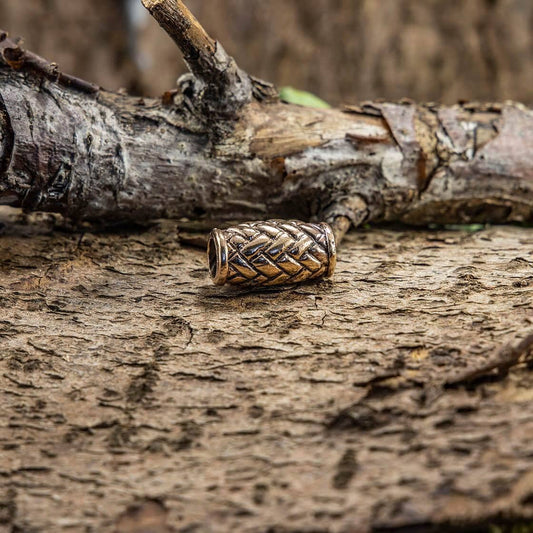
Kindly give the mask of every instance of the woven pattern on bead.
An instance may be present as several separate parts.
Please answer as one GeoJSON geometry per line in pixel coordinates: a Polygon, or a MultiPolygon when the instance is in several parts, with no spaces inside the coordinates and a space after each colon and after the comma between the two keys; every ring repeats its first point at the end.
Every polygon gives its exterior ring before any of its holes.
{"type": "Polygon", "coordinates": [[[327,271],[329,258],[327,237],[323,228],[317,224],[280,220],[271,220],[267,222],[256,222],[243,224],[225,231],[228,250],[229,271],[227,282],[233,284],[275,285],[295,283],[324,276],[327,271]]]}

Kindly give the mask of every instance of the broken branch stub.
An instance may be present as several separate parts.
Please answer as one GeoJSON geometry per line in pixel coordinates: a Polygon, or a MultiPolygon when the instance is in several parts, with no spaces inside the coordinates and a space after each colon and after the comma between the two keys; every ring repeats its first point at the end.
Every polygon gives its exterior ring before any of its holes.
{"type": "Polygon", "coordinates": [[[195,95],[201,104],[201,110],[209,116],[223,118],[233,117],[241,107],[260,94],[264,97],[277,97],[277,93],[273,87],[266,83],[251,78],[247,73],[240,69],[234,59],[228,55],[222,46],[208,35],[190,11],[181,0],[142,0],[143,4],[155,19],[179,47],[190,70],[196,78],[195,95]]]}

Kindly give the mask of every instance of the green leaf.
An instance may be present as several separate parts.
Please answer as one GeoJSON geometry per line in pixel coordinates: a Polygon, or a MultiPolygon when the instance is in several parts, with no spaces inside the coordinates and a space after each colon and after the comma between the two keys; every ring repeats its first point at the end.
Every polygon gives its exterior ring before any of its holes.
{"type": "Polygon", "coordinates": [[[463,231],[471,233],[481,231],[486,228],[486,224],[446,224],[444,227],[449,230],[463,231]]]}
{"type": "Polygon", "coordinates": [[[512,524],[505,526],[489,525],[488,532],[491,533],[533,533],[533,522],[525,522],[527,523],[516,524],[512,524]]]}
{"type": "Polygon", "coordinates": [[[458,231],[462,231],[470,233],[478,232],[483,230],[487,228],[487,224],[477,224],[472,224],[428,224],[429,229],[442,230],[458,231]]]}
{"type": "Polygon", "coordinates": [[[329,104],[313,94],[308,92],[299,90],[291,87],[282,87],[280,91],[280,99],[285,102],[302,106],[325,109],[331,107],[329,104]]]}

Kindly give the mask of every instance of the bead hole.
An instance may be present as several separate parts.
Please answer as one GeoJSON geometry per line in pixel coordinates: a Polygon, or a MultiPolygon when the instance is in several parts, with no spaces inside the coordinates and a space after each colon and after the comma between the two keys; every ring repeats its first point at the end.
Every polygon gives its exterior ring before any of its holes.
{"type": "Polygon", "coordinates": [[[216,277],[218,265],[217,259],[216,242],[214,236],[212,235],[209,240],[208,245],[208,253],[209,269],[212,279],[216,277]]]}

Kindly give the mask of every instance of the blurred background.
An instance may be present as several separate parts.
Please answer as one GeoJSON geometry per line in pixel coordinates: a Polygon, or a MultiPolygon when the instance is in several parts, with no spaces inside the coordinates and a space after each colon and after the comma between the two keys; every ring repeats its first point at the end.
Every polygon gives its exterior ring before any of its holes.
{"type": "MultiPolygon", "coordinates": [[[[533,104],[533,0],[186,0],[187,4],[204,26],[248,72],[277,84],[311,91],[332,104],[351,103],[374,98],[396,99],[407,96],[420,101],[497,100],[513,99],[533,104]]],[[[62,69],[111,89],[125,88],[136,94],[158,95],[173,87],[176,79],[185,69],[175,46],[145,11],[139,0],[0,0],[0,27],[14,36],[23,36],[26,47],[58,63],[62,69]]]]}

